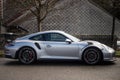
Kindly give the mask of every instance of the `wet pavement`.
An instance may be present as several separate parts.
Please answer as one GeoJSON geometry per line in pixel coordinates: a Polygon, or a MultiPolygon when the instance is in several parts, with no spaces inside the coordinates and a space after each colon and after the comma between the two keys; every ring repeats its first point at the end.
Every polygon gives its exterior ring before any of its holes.
{"type": "Polygon", "coordinates": [[[13,60],[4,58],[0,58],[0,80],[120,80],[120,58],[118,58],[116,59],[118,60],[113,63],[109,62],[105,62],[101,64],[97,65],[87,65],[83,63],[84,62],[69,60],[71,61],[57,60],[45,60],[39,61],[33,64],[27,65],[22,64],[16,60],[13,60]]]}

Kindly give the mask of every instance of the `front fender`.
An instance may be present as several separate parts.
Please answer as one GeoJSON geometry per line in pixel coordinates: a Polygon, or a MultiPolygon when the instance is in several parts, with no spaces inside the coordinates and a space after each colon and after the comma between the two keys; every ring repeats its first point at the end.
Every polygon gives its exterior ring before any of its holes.
{"type": "Polygon", "coordinates": [[[82,56],[85,50],[92,47],[93,49],[93,47],[99,49],[101,52],[102,50],[102,46],[100,45],[89,44],[81,47],[80,45],[80,49],[79,54],[81,60],[82,58],[82,56]]]}

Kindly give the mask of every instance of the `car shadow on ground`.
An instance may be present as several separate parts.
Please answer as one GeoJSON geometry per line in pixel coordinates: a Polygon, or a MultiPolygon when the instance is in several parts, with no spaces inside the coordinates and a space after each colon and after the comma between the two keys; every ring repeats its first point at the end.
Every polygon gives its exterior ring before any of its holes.
{"type": "Polygon", "coordinates": [[[20,66],[18,65],[25,66],[109,66],[117,64],[114,62],[104,62],[94,65],[90,65],[86,64],[82,61],[74,60],[40,60],[34,63],[26,65],[27,64],[23,64],[16,60],[14,61],[8,61],[4,63],[4,65],[9,66],[20,66]]]}

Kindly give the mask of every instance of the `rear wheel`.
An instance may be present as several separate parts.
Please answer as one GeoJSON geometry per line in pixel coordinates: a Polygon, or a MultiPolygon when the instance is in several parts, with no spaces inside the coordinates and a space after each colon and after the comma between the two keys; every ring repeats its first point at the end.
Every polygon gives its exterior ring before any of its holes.
{"type": "Polygon", "coordinates": [[[34,50],[32,48],[28,47],[23,47],[25,48],[20,49],[18,57],[19,61],[25,64],[29,64],[33,63],[36,59],[36,54],[34,50]]]}
{"type": "Polygon", "coordinates": [[[89,48],[85,50],[83,56],[83,61],[84,59],[85,63],[90,64],[95,64],[99,63],[102,59],[102,54],[100,50],[96,48],[89,48]]]}

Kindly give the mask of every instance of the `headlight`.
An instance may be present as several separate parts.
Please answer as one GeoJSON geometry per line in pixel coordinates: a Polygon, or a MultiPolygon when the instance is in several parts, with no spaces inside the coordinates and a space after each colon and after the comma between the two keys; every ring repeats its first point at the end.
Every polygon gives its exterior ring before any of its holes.
{"type": "Polygon", "coordinates": [[[102,43],[103,49],[104,50],[109,50],[107,51],[112,50],[114,50],[112,48],[107,46],[103,44],[102,43]]]}

